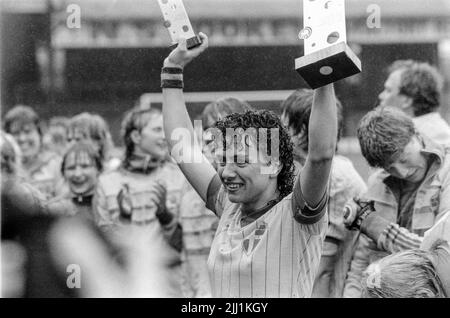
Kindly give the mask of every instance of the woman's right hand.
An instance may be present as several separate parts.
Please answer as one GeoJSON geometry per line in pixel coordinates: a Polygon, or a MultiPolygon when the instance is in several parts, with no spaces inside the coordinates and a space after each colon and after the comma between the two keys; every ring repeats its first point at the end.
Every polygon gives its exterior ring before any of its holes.
{"type": "Polygon", "coordinates": [[[199,37],[201,38],[202,44],[199,46],[192,49],[187,49],[186,39],[180,39],[177,46],[169,55],[164,61],[164,67],[180,67],[182,68],[199,55],[208,47],[208,37],[204,33],[200,32],[199,37]]]}

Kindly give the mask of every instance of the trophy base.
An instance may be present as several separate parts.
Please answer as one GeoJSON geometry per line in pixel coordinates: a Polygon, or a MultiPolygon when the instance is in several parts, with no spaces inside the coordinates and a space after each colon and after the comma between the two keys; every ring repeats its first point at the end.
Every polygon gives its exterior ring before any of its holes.
{"type": "MultiPolygon", "coordinates": [[[[202,44],[202,42],[199,36],[197,35],[193,37],[186,40],[187,48],[188,50],[196,47],[202,44]]],[[[172,50],[175,49],[178,45],[178,43],[176,43],[170,46],[171,51],[172,50]]]]}
{"type": "Polygon", "coordinates": [[[308,55],[295,59],[295,69],[311,88],[315,89],[351,76],[361,72],[361,62],[359,59],[345,42],[341,42],[308,55]]]}

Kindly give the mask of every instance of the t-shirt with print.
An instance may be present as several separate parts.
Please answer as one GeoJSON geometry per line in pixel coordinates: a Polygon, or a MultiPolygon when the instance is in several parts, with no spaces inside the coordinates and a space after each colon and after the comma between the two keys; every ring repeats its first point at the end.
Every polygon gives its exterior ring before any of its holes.
{"type": "Polygon", "coordinates": [[[222,185],[215,199],[215,211],[220,217],[218,228],[213,242],[208,260],[208,269],[210,276],[213,297],[310,297],[314,281],[319,265],[323,242],[327,231],[328,217],[326,211],[327,194],[326,193],[316,209],[313,218],[309,218],[306,207],[301,195],[296,195],[298,210],[294,213],[292,201],[293,193],[289,194],[255,221],[245,226],[241,226],[241,213],[240,204],[231,202],[222,185]]]}

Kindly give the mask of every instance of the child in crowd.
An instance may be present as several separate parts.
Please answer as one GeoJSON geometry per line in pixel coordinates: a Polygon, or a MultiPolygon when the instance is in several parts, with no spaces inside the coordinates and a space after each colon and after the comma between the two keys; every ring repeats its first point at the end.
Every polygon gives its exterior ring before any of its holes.
{"type": "MultiPolygon", "coordinates": [[[[105,231],[111,234],[114,240],[120,245],[128,235],[134,235],[138,241],[136,244],[148,243],[148,252],[157,259],[164,260],[167,266],[167,276],[165,281],[170,288],[172,297],[182,297],[181,286],[184,282],[181,268],[182,230],[178,222],[180,197],[185,180],[176,165],[167,160],[167,147],[163,130],[162,113],[158,109],[135,108],[127,113],[122,123],[122,134],[125,145],[125,155],[120,167],[106,172],[100,176],[94,199],[94,209],[97,224],[105,231]],[[157,245],[161,247],[155,250],[149,247],[157,245]]],[[[124,246],[124,250],[132,250],[134,246],[124,246]]]]}
{"type": "Polygon", "coordinates": [[[96,114],[84,112],[75,116],[70,119],[67,136],[69,145],[81,140],[86,140],[92,143],[99,153],[105,171],[116,169],[120,164],[120,159],[113,156],[112,153],[114,146],[108,125],[102,117],[96,114]]]}
{"type": "Polygon", "coordinates": [[[99,154],[91,143],[84,142],[79,142],[71,146],[66,152],[63,158],[61,169],[62,173],[70,191],[62,196],[56,198],[47,203],[49,212],[56,211],[68,216],[73,216],[77,215],[94,222],[94,216],[92,208],[92,199],[99,175],[102,170],[102,162],[99,154]]]}

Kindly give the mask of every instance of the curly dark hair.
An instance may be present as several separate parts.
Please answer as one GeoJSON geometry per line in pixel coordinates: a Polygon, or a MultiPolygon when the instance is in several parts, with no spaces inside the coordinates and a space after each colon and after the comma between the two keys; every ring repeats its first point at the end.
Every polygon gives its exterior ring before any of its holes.
{"type": "Polygon", "coordinates": [[[412,98],[414,115],[419,116],[435,111],[439,107],[441,90],[442,90],[443,80],[436,68],[427,63],[411,60],[397,60],[388,68],[391,73],[398,70],[401,70],[401,80],[399,89],[399,93],[412,98]]]}
{"type": "MultiPolygon", "coordinates": [[[[267,152],[270,157],[271,155],[271,127],[279,130],[279,158],[282,168],[277,177],[277,186],[281,199],[291,193],[293,189],[294,176],[293,146],[288,133],[281,123],[281,121],[277,115],[271,111],[265,110],[259,111],[247,111],[241,114],[236,113],[228,115],[222,119],[216,122],[215,127],[219,129],[224,137],[226,134],[226,129],[229,128],[235,129],[240,128],[244,130],[244,131],[250,128],[258,129],[259,128],[267,128],[267,152]]],[[[226,138],[223,138],[223,147],[226,147],[226,138]]],[[[257,139],[258,145],[260,136],[257,133],[257,139]]]]}
{"type": "MultiPolygon", "coordinates": [[[[227,97],[218,99],[217,100],[206,105],[201,115],[201,118],[204,125],[208,122],[208,117],[212,118],[213,121],[216,122],[227,115],[234,113],[243,113],[249,110],[253,110],[252,106],[245,101],[234,97],[227,97]]],[[[205,126],[204,129],[210,128],[205,126]]]]}

